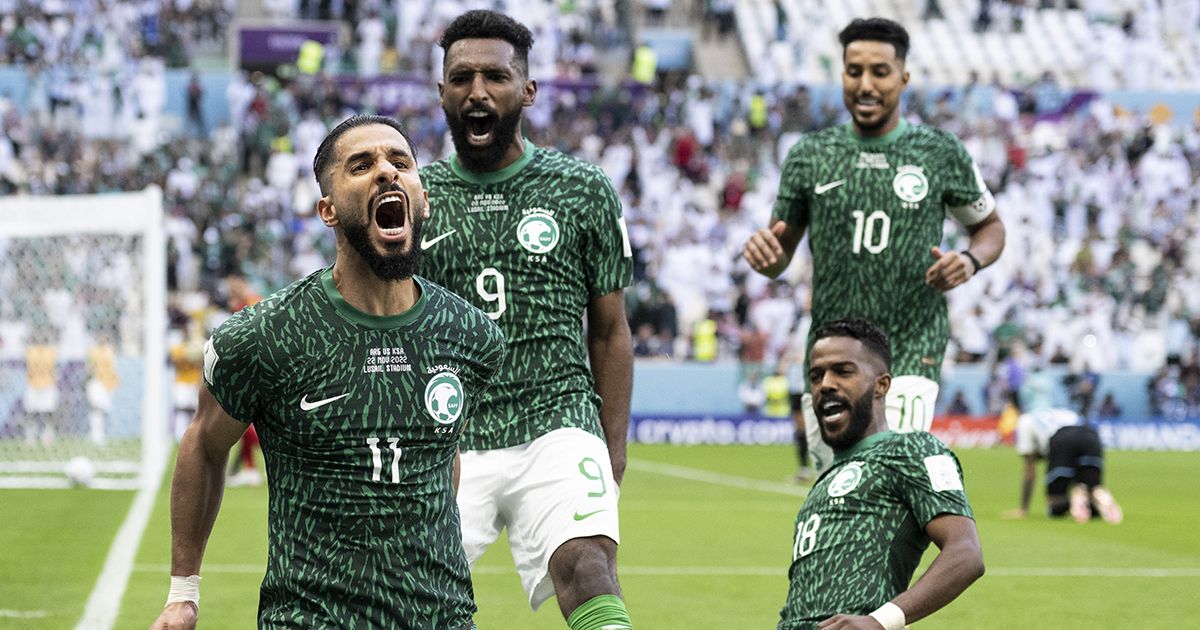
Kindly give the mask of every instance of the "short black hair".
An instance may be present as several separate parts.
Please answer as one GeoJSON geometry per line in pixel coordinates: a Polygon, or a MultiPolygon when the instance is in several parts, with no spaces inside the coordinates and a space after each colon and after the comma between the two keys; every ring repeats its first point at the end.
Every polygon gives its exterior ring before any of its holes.
{"type": "Polygon", "coordinates": [[[858,340],[867,348],[882,360],[886,369],[890,371],[892,359],[890,344],[886,334],[875,324],[867,320],[859,318],[848,318],[828,322],[818,327],[813,336],[814,343],[818,340],[829,337],[850,337],[858,340]]]}
{"type": "Polygon", "coordinates": [[[900,61],[905,61],[910,43],[909,34],[903,26],[896,22],[885,18],[874,17],[872,18],[859,18],[854,20],[840,32],[838,37],[843,49],[843,56],[847,46],[851,43],[857,41],[878,41],[888,43],[894,46],[896,56],[900,61]]]}
{"type": "Polygon", "coordinates": [[[356,114],[341,122],[330,131],[318,148],[313,163],[313,168],[322,196],[328,195],[327,172],[333,163],[336,143],[341,136],[352,128],[376,124],[384,125],[394,128],[402,135],[409,146],[413,159],[417,159],[417,148],[398,119],[387,116],[371,114],[356,114]]]}
{"type": "Polygon", "coordinates": [[[527,27],[507,15],[489,10],[471,10],[457,17],[446,26],[438,43],[443,49],[443,59],[451,46],[456,42],[463,39],[499,39],[507,42],[513,46],[516,59],[522,71],[528,76],[528,53],[533,44],[533,36],[527,27]]]}

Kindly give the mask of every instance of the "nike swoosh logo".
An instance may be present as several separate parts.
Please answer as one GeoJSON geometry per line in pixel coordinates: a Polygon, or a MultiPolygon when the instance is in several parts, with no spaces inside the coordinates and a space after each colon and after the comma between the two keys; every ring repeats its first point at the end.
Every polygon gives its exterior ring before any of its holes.
{"type": "Polygon", "coordinates": [[[421,249],[427,249],[441,240],[446,238],[455,233],[458,229],[452,229],[450,231],[429,239],[423,238],[420,244],[421,249]]]}
{"type": "Polygon", "coordinates": [[[310,411],[318,408],[345,397],[351,394],[348,392],[337,396],[321,400],[311,402],[307,401],[307,395],[303,396],[300,402],[300,407],[302,411],[310,411]]]}
{"type": "Polygon", "coordinates": [[[845,180],[843,179],[815,186],[814,191],[815,195],[820,195],[844,184],[845,180]]]}
{"type": "Polygon", "coordinates": [[[597,510],[583,514],[575,513],[573,517],[575,521],[581,521],[601,512],[606,511],[606,509],[597,510]]]}

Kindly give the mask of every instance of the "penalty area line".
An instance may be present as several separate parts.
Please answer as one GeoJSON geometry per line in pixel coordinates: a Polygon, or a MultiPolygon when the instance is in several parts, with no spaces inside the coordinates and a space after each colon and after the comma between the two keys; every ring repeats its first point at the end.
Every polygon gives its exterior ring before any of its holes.
{"type": "Polygon", "coordinates": [[[631,458],[626,465],[628,469],[715,485],[779,494],[801,498],[807,495],[807,489],[790,484],[767,481],[677,465],[631,458]]]}

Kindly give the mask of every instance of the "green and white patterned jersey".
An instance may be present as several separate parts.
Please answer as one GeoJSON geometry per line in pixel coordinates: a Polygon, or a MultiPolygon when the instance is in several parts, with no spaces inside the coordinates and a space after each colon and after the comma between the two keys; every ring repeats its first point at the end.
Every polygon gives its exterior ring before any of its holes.
{"type": "Polygon", "coordinates": [[[475,404],[502,361],[504,345],[501,331],[483,313],[434,283],[416,278],[422,296],[407,313],[388,317],[370,316],[351,307],[334,287],[331,267],[314,273],[233,316],[216,330],[205,352],[204,378],[217,403],[234,419],[254,423],[262,444],[269,485],[268,567],[260,590],[259,627],[472,629],[475,607],[451,479],[456,448],[475,404]]]}
{"type": "Polygon", "coordinates": [[[867,437],[850,450],[837,455],[831,468],[821,475],[808,494],[796,520],[789,590],[778,630],[814,629],[820,621],[837,614],[866,615],[906,589],[930,540],[923,529],[930,520],[944,513],[974,518],[963,488],[961,467],[956,457],[932,434],[925,432],[900,433],[884,432],[867,437]]]}
{"type": "Polygon", "coordinates": [[[627,286],[632,282],[632,259],[618,199],[607,176],[597,166],[554,150],[537,147],[527,140],[521,159],[495,173],[469,173],[454,156],[427,166],[420,172],[428,194],[432,216],[424,226],[422,275],[459,294],[488,314],[501,326],[509,348],[505,362],[483,399],[463,439],[463,450],[499,449],[525,443],[558,428],[578,427],[604,438],[599,423],[600,400],[594,389],[582,327],[583,314],[589,301],[627,286]]]}
{"type": "Polygon", "coordinates": [[[957,138],[936,128],[901,121],[897,128],[881,138],[862,138],[848,125],[832,127],[802,137],[791,149],[784,165],[772,219],[807,228],[813,261],[812,325],[807,347],[811,350],[813,333],[825,322],[848,317],[861,317],[876,323],[888,335],[894,354],[892,374],[922,376],[937,382],[950,330],[945,295],[924,283],[924,273],[934,262],[929,249],[942,243],[944,218],[948,213],[967,226],[978,223],[994,210],[994,202],[969,154],[957,138]]]}

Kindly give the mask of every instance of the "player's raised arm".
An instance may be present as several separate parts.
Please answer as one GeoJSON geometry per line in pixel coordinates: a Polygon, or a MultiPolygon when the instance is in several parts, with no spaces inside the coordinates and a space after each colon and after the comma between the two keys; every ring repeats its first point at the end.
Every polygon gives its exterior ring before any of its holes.
{"type": "Polygon", "coordinates": [[[762,228],[752,234],[743,247],[742,255],[756,272],[771,278],[776,278],[787,268],[805,231],[803,227],[797,227],[777,219],[770,228],[762,228]]]}
{"type": "Polygon", "coordinates": [[[623,290],[617,290],[592,300],[588,306],[588,345],[589,357],[597,394],[601,397],[600,423],[603,430],[612,465],[614,481],[621,483],[626,465],[626,447],[632,386],[632,338],[626,317],[623,290]]]}
{"type": "Polygon", "coordinates": [[[1006,230],[997,212],[994,210],[980,221],[967,226],[970,241],[967,249],[960,252],[943,252],[935,246],[931,251],[934,261],[927,271],[925,276],[927,284],[942,291],[947,291],[966,282],[980,270],[990,265],[998,259],[1002,252],[1006,241],[1006,230]]]}
{"type": "Polygon", "coordinates": [[[172,583],[167,605],[150,630],[194,629],[198,613],[198,576],[205,547],[220,507],[225,483],[225,469],[230,449],[245,431],[248,425],[235,420],[225,412],[202,381],[200,385],[199,400],[194,421],[181,439],[172,484],[171,501],[172,557],[171,569],[172,583]]]}
{"type": "Polygon", "coordinates": [[[961,594],[969,586],[984,574],[984,565],[981,547],[975,522],[970,518],[958,515],[944,514],[930,520],[925,529],[927,535],[939,549],[939,553],[926,571],[910,588],[893,599],[892,603],[903,611],[905,623],[912,623],[937,611],[961,594]]]}

